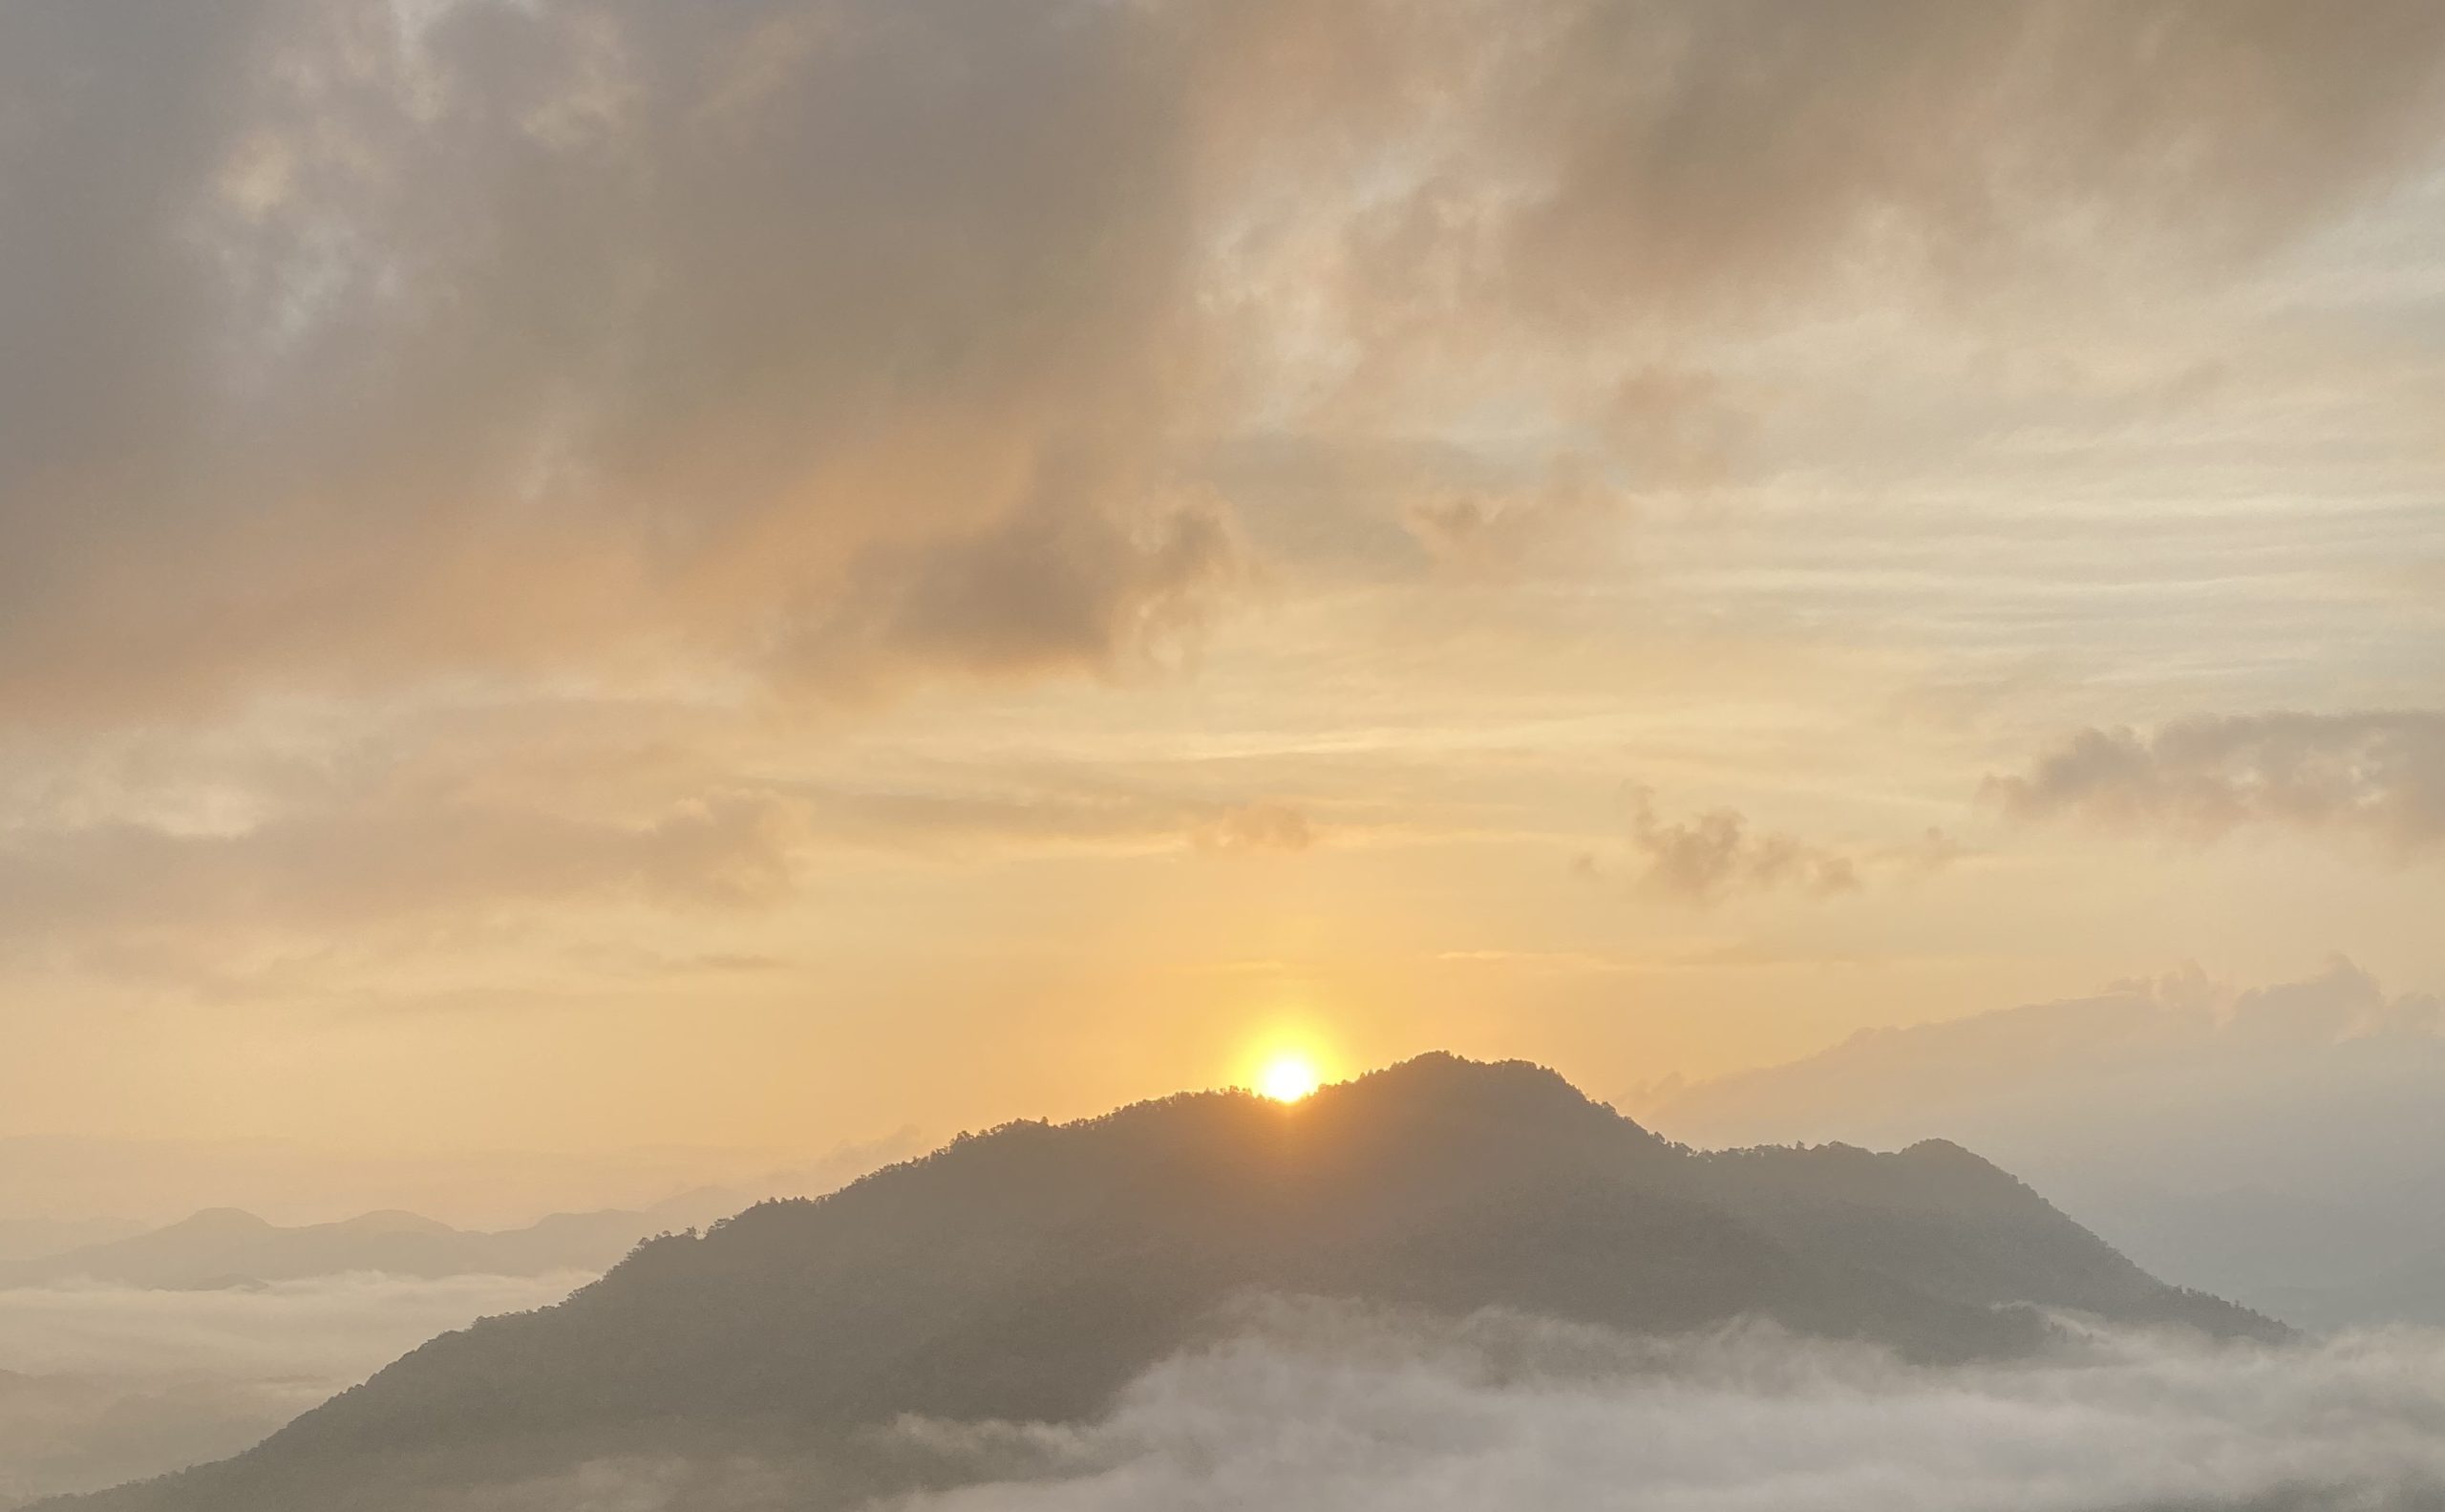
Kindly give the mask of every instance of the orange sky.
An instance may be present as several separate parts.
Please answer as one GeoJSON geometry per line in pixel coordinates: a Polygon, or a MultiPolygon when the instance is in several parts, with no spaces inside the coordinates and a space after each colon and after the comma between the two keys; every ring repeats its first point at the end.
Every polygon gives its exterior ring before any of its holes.
{"type": "Polygon", "coordinates": [[[1795,1057],[1867,1026],[1940,1018],[2199,965],[2238,984],[2290,978],[2338,950],[2401,991],[2445,989],[2445,508],[2442,13],[2431,7],[2178,11],[1423,5],[554,4],[351,8],[260,0],[228,8],[52,8],[0,23],[0,1137],[276,1138],[358,1151],[822,1150],[913,1124],[932,1133],[1241,1079],[1283,1041],[1343,1073],[1432,1048],[1552,1062],[1599,1097],[1795,1057]]]}

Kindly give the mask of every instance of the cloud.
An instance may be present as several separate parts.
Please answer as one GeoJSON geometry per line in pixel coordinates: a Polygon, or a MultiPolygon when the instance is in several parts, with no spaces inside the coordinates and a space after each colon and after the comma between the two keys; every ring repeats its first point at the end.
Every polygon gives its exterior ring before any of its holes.
{"type": "Polygon", "coordinates": [[[140,1382],[0,1372],[0,1506],[11,1507],[51,1495],[89,1491],[241,1453],[316,1402],[322,1393],[296,1382],[140,1382]]]}
{"type": "Polygon", "coordinates": [[[798,895],[810,876],[858,851],[926,856],[1305,852],[1335,826],[1308,796],[1271,795],[1244,766],[1002,759],[909,758],[788,771],[791,754],[728,713],[649,702],[575,702],[400,713],[361,722],[322,749],[261,752],[145,742],[0,790],[0,956],[68,963],[123,982],[216,980],[220,969],[292,947],[335,953],[404,941],[421,952],[437,927],[470,926],[503,938],[533,933],[558,916],[648,911],[748,928],[798,895]]]}
{"type": "Polygon", "coordinates": [[[1634,784],[1627,791],[1629,845],[1644,866],[1638,884],[1651,894],[1699,905],[1715,904],[1736,894],[1788,889],[1821,898],[1859,890],[1862,884],[1858,861],[1845,854],[1806,842],[1785,833],[1754,831],[1746,816],[1732,808],[1714,808],[1693,819],[1667,822],[1657,812],[1650,790],[1634,784]]]}
{"type": "Polygon", "coordinates": [[[2432,1373],[2445,1344],[2431,1335],[2374,1336],[2290,1353],[2220,1352],[2169,1340],[2096,1335],[2072,1359],[2006,1369],[1911,1370],[1872,1352],[1799,1341],[1763,1330],[1658,1345],[1502,1317],[1414,1331],[1361,1316],[1299,1309],[1218,1350],[1174,1361],[1138,1383],[1108,1420],[1075,1435],[1045,1431],[1031,1441],[1050,1462],[1045,1480],[1014,1480],[910,1501],[910,1509],[1070,1512],[1148,1505],[1421,1509],[1489,1506],[1854,1512],[1859,1508],[2132,1509],[2178,1504],[2331,1508],[2422,1504],[2445,1492],[2445,1453],[2433,1437],[2442,1399],[2432,1373]]]}
{"type": "MultiPolygon", "coordinates": [[[[890,1134],[811,1154],[807,1148],[633,1147],[551,1153],[495,1148],[456,1152],[339,1150],[283,1139],[203,1139],[21,1137],[0,1139],[0,1212],[47,1212],[84,1219],[112,1214],[138,1220],[113,1227],[112,1238],[182,1220],[203,1205],[241,1207],[287,1226],[331,1222],[384,1208],[413,1211],[467,1229],[522,1228],[549,1213],[679,1207],[678,1223],[706,1222],[769,1197],[822,1194],[872,1170],[926,1152],[937,1142],[907,1127],[890,1134]]],[[[41,1252],[55,1253],[73,1245],[52,1245],[41,1252]]]]}
{"type": "Polygon", "coordinates": [[[439,916],[480,917],[524,906],[633,898],[667,905],[735,907],[769,902],[787,890],[802,827],[789,802],[767,792],[710,794],[634,820],[360,793],[298,806],[233,833],[193,832],[125,822],[18,833],[0,851],[0,947],[57,947],[100,940],[132,965],[147,944],[212,937],[233,949],[255,938],[374,928],[439,916]]]}
{"type": "Polygon", "coordinates": [[[1981,796],[2010,818],[2038,820],[2068,817],[2116,829],[2148,831],[2203,842],[2247,827],[2277,827],[2359,836],[2399,860],[2427,856],[2445,842],[2445,713],[2405,711],[2325,714],[2290,713],[2190,717],[2143,733],[2128,729],[2084,729],[2043,755],[2025,773],[1987,778],[1981,796]]]}
{"type": "Polygon", "coordinates": [[[1258,427],[1430,435],[1489,408],[1553,415],[1552,479],[1495,500],[1441,488],[1413,517],[1436,552],[1504,557],[1605,513],[1624,483],[1716,467],[1719,426],[1683,424],[1712,379],[1642,342],[1591,365],[1588,332],[1772,315],[1790,297],[1873,266],[1909,285],[2049,260],[2113,261],[2109,235],[2219,255],[2271,246],[2396,177],[2433,144],[2443,21],[2430,6],[2375,4],[2310,21],[2275,6],[1978,11],[1904,0],[1788,8],[1546,0],[1521,7],[1162,3],[777,0],[676,10],[637,0],[448,0],[434,6],[145,3],[10,9],[0,23],[0,215],[10,226],[0,331],[0,694],[20,715],[105,720],[211,709],[265,687],[393,688],[474,673],[527,680],[720,671],[764,687],[870,698],[915,679],[1124,671],[1196,631],[1241,579],[1229,507],[1181,484],[1205,447],[1258,427]]]}
{"type": "Polygon", "coordinates": [[[0,1370],[35,1374],[246,1380],[290,1377],[343,1380],[365,1373],[431,1337],[484,1316],[556,1304],[591,1276],[576,1273],[534,1277],[459,1276],[427,1280],[363,1273],[218,1290],[152,1290],[93,1282],[0,1289],[0,1370]]]}
{"type": "Polygon", "coordinates": [[[1316,827],[1301,810],[1280,803],[1265,802],[1225,806],[1212,812],[1194,833],[1198,847],[1210,851],[1246,853],[1297,853],[1310,848],[1317,841],[1316,827]]]}
{"type": "Polygon", "coordinates": [[[1810,294],[1832,289],[1980,304],[2005,285],[2108,264],[2144,282],[2151,268],[2261,252],[2403,171],[2433,146],[2445,25],[2413,4],[2384,6],[2338,35],[2274,8],[2170,7],[2077,12],[2011,9],[1967,12],[1921,0],[1867,0],[1812,8],[1550,0],[1499,30],[1457,28],[1470,66],[1453,68],[1407,180],[1414,191],[1378,203],[1352,229],[1350,274],[1377,359],[1361,370],[1378,395],[1442,382],[1436,369],[1517,347],[1520,328],[1584,338],[1590,326],[1655,333],[1776,322],[1810,294]]]}
{"type": "Polygon", "coordinates": [[[1626,499],[1598,477],[1584,458],[1563,458],[1529,486],[1502,492],[1443,484],[1409,505],[1403,522],[1413,536],[1439,563],[1479,573],[1519,571],[1542,558],[1584,559],[1590,550],[1602,548],[1605,528],[1626,511],[1626,499]]]}
{"type": "Polygon", "coordinates": [[[1024,11],[989,4],[754,4],[683,12],[616,0],[393,8],[263,0],[200,16],[173,4],[11,14],[6,24],[11,257],[0,293],[4,343],[0,694],[27,710],[194,701],[264,681],[391,682],[464,670],[599,671],[671,655],[761,669],[776,678],[857,658],[980,672],[1105,666],[1152,631],[1187,626],[1228,559],[1228,540],[1146,471],[1195,323],[1181,280],[1200,95],[1186,20],[1083,2],[1024,11]]]}
{"type": "Polygon", "coordinates": [[[65,1491],[96,1489],[241,1452],[297,1415],[430,1338],[486,1315],[549,1305],[590,1278],[580,1274],[538,1278],[457,1277],[431,1281],[351,1274],[219,1291],[157,1291],[96,1284],[0,1289],[0,1505],[65,1491]]]}
{"type": "Polygon", "coordinates": [[[1201,628],[1208,601],[1239,572],[1239,551],[1226,522],[1215,512],[1179,510],[1136,536],[1105,515],[1058,504],[1024,510],[975,537],[929,548],[919,559],[871,563],[842,605],[809,617],[787,652],[800,672],[836,689],[912,665],[959,668],[980,675],[1031,673],[1070,667],[1113,669],[1126,657],[1182,644],[1201,628]]]}
{"type": "MultiPolygon", "coordinates": [[[[2263,1512],[2358,1512],[2434,1506],[2445,1494],[2445,1452],[2434,1427],[2445,1408],[2445,1339],[2405,1331],[2287,1350],[2217,1349],[2171,1338],[2093,1334],[2056,1359],[2012,1366],[1922,1370],[1863,1348],[1807,1342],[1757,1328],[1690,1340],[1647,1341],[1498,1314],[1435,1325],[1328,1304],[1266,1304],[1233,1336],[1170,1360],[1135,1383],[1106,1418],[1079,1427],[911,1421],[893,1431],[890,1447],[925,1461],[943,1489],[884,1502],[894,1512],[1085,1512],[1154,1506],[1424,1512],[1503,1506],[1650,1512],[2142,1512],[2168,1507],[2263,1512]]],[[[453,1505],[468,1512],[579,1505],[747,1511],[803,1505],[822,1474],[783,1460],[691,1461],[637,1457],[477,1492],[453,1505]]]]}
{"type": "Polygon", "coordinates": [[[935,787],[811,788],[804,792],[814,828],[828,839],[885,848],[1020,850],[1113,849],[1138,851],[1187,848],[1202,853],[1301,853],[1317,843],[1324,828],[1303,804],[1283,799],[1225,798],[1077,774],[1004,772],[994,781],[969,772],[935,787]]]}

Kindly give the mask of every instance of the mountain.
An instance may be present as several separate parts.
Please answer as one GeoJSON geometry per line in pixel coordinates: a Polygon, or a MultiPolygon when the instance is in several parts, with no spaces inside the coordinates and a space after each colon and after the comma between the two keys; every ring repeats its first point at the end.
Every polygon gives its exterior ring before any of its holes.
{"type": "Polygon", "coordinates": [[[165,1227],[35,1258],[0,1263],[0,1286],[30,1286],[84,1278],[149,1288],[192,1289],[272,1282],[351,1271],[380,1271],[401,1276],[435,1277],[464,1274],[540,1275],[567,1270],[603,1271],[650,1233],[679,1225],[670,1212],[616,1210],[553,1215],[523,1228],[492,1232],[460,1230],[415,1214],[386,1210],[333,1223],[285,1228],[236,1208],[204,1210],[165,1227]]]}
{"type": "Polygon", "coordinates": [[[0,1220],[0,1263],[37,1258],[94,1244],[129,1237],[144,1231],[147,1225],[137,1221],[103,1218],[74,1220],[21,1218],[0,1220]]]}
{"type": "Polygon", "coordinates": [[[2445,1268],[2429,1262],[2425,1287],[2413,1272],[2445,1244],[2445,1012],[2430,996],[2388,996],[2369,974],[2340,959],[2306,980],[2235,992],[2194,974],[2123,986],[2094,997],[2014,1007],[1937,1023],[1863,1032],[1813,1056],[1690,1086],[1664,1086],[1636,1100],[1641,1118],[1678,1138],[1707,1144],[1839,1140],[1886,1147],[1942,1135],[1966,1141],[2029,1178],[2140,1263],[2303,1323],[2409,1321],[2445,1311],[2445,1268]]]}
{"type": "Polygon", "coordinates": [[[2238,1337],[2279,1334],[2264,1318],[2154,1280],[2005,1173],[1953,1145],[1927,1144],[1889,1156],[1840,1148],[1701,1155],[1660,1139],[1540,1068],[1436,1054],[1280,1105],[1237,1092],[1184,1095],[1067,1126],[1016,1123],[872,1176],[820,1200],[764,1203],[708,1231],[654,1240],[561,1306],[488,1321],[431,1342],[236,1459],[75,1503],[90,1512],[410,1508],[451,1480],[517,1480],[613,1453],[733,1454],[782,1445],[825,1464],[802,1504],[840,1505],[925,1480],[923,1454],[872,1430],[909,1415],[959,1420],[1090,1418],[1143,1370],[1200,1336],[1220,1305],[1251,1290],[1345,1297],[1451,1315],[1495,1307],[1642,1331],[1683,1331],[1755,1315],[1810,1334],[1875,1340],[1924,1360],[2005,1355],[2037,1348],[2051,1327],[2028,1303],[2238,1337]]]}
{"type": "Polygon", "coordinates": [[[771,1172],[750,1184],[697,1186],[640,1209],[613,1208],[551,1214],[522,1227],[490,1230],[461,1229],[409,1211],[382,1210],[333,1223],[283,1227],[237,1207],[206,1209],[160,1229],[117,1221],[0,1223],[0,1288],[86,1279],[164,1290],[216,1288],[356,1271],[426,1278],[466,1274],[545,1275],[568,1271],[600,1272],[652,1234],[698,1226],[773,1195],[817,1195],[919,1149],[912,1132],[904,1130],[882,1139],[844,1146],[810,1165],[771,1172]]]}

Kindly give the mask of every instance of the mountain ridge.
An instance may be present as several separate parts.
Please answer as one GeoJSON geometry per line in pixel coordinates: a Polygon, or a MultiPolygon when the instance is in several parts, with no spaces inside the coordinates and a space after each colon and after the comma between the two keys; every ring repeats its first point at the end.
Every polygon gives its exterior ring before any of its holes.
{"type": "Polygon", "coordinates": [[[2046,1307],[2246,1338],[2279,1333],[2264,1318],[2157,1282],[2004,1172],[1958,1147],[1931,1142],[1895,1155],[1788,1148],[1701,1154],[1660,1138],[1541,1067],[1435,1054],[1277,1104],[1243,1092],[1183,1093],[1065,1125],[1025,1120],[960,1139],[820,1197],[760,1203],[704,1230],[656,1238],[558,1307],[486,1321],[432,1341],[231,1460],[69,1504],[98,1512],[412,1506],[379,1489],[446,1475],[516,1476],[615,1445],[825,1444],[841,1469],[839,1498],[885,1493],[922,1472],[878,1452],[859,1430],[911,1416],[960,1420],[1086,1420],[1232,1297],[1254,1290],[1353,1298],[1455,1316],[1495,1307],[1643,1332],[1689,1331],[1755,1315],[1806,1334],[1867,1339],[1926,1360],[2010,1355],[2044,1344],[2046,1307]]]}
{"type": "Polygon", "coordinates": [[[601,1271],[659,1229],[683,1227],[685,1215],[658,1208],[552,1214],[521,1227],[498,1230],[460,1229],[418,1214],[382,1209],[323,1224],[281,1226],[239,1207],[203,1209],[173,1224],[52,1253],[0,1262],[0,1287],[28,1287],[83,1280],[155,1289],[192,1290],[267,1284],[357,1270],[428,1279],[465,1274],[541,1275],[563,1271],[601,1271]]]}

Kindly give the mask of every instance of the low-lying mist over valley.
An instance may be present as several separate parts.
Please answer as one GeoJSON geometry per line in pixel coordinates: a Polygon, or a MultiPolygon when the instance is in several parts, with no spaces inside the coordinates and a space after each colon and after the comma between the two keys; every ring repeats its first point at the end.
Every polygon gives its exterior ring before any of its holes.
{"type": "Polygon", "coordinates": [[[593,1278],[583,1271],[529,1277],[472,1275],[419,1280],[361,1272],[209,1289],[162,1290],[83,1279],[0,1288],[0,1506],[14,1506],[54,1492],[96,1489],[238,1453],[427,1339],[489,1315],[549,1306],[593,1278]]]}
{"type": "MultiPolygon", "coordinates": [[[[2445,1504],[2445,1335],[2400,1330],[2281,1348],[2211,1347],[2191,1336],[2081,1330],[2038,1359],[1981,1366],[1914,1366],[1872,1348],[1807,1340],[1763,1326],[1660,1341],[1494,1312],[1438,1321],[1297,1299],[1244,1308],[1216,1341],[1167,1360],[1128,1386],[1107,1415],[1080,1426],[904,1420],[883,1431],[884,1452],[921,1459],[947,1488],[887,1501],[895,1512],[1112,1512],[1149,1507],[1385,1512],[1540,1507],[1612,1512],[2414,1512],[2445,1504]]],[[[567,1472],[429,1504],[456,1512],[622,1507],[643,1512],[769,1512],[819,1503],[825,1467],[787,1457],[607,1457],[567,1472]]]]}

